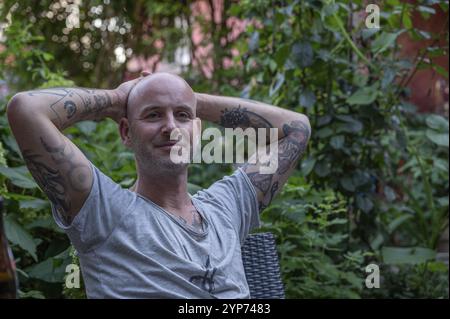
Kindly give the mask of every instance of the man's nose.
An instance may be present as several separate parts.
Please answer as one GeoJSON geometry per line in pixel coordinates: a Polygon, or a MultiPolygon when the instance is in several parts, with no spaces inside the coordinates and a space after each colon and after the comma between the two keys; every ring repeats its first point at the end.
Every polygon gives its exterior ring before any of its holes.
{"type": "Polygon", "coordinates": [[[161,129],[161,133],[170,135],[173,130],[177,127],[176,125],[174,116],[172,114],[168,114],[166,117],[162,127],[161,129]]]}

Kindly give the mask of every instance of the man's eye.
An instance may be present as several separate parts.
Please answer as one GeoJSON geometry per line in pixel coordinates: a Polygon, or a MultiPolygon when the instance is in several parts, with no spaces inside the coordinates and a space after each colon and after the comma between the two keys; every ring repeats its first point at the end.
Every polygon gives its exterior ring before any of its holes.
{"type": "Polygon", "coordinates": [[[158,113],[154,112],[150,113],[145,116],[145,118],[150,119],[154,119],[158,117],[159,115],[158,113]]]}
{"type": "Polygon", "coordinates": [[[190,118],[190,115],[188,113],[184,112],[180,112],[179,114],[178,112],[178,116],[182,118],[187,118],[185,119],[190,118]]]}

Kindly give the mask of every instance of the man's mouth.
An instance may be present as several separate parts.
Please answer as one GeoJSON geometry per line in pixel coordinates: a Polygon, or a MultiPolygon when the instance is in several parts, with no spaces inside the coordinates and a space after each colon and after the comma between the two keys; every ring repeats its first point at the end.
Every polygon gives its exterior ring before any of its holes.
{"type": "Polygon", "coordinates": [[[164,143],[158,144],[157,143],[156,148],[166,149],[170,149],[175,145],[177,144],[177,141],[169,141],[164,143]]]}

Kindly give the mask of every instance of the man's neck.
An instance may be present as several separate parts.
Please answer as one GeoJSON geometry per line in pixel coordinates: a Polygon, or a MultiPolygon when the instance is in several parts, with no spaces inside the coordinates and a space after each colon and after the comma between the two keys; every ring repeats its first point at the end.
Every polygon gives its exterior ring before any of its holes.
{"type": "Polygon", "coordinates": [[[159,206],[173,213],[179,213],[183,211],[192,204],[187,189],[187,169],[178,174],[167,174],[158,172],[148,173],[138,173],[138,178],[135,185],[133,186],[131,190],[149,199],[159,206]]]}

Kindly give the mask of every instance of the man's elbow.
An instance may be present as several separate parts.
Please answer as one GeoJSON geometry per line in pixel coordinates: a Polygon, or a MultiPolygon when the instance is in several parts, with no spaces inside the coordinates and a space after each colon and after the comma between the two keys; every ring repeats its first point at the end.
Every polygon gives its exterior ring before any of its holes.
{"type": "Polygon", "coordinates": [[[24,101],[23,93],[22,92],[18,92],[20,93],[17,93],[11,98],[7,104],[7,108],[6,110],[8,118],[12,115],[17,112],[23,107],[24,101]]]}
{"type": "Polygon", "coordinates": [[[311,127],[309,119],[306,115],[302,114],[300,114],[301,121],[302,121],[308,134],[307,139],[308,137],[308,141],[311,135],[311,127]]]}
{"type": "Polygon", "coordinates": [[[302,144],[306,145],[310,139],[311,133],[311,127],[309,119],[306,115],[302,114],[298,114],[293,120],[292,118],[290,125],[284,126],[284,131],[285,135],[289,135],[291,139],[297,139],[302,142],[302,144]]]}
{"type": "Polygon", "coordinates": [[[27,99],[26,95],[22,92],[18,92],[20,93],[17,93],[11,98],[7,104],[6,114],[10,125],[11,126],[15,123],[17,123],[27,112],[29,113],[30,112],[26,110],[27,99]]]}

